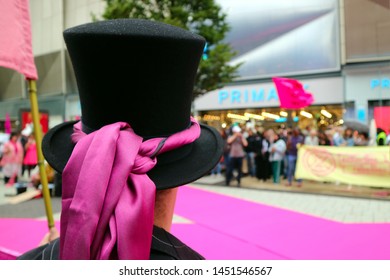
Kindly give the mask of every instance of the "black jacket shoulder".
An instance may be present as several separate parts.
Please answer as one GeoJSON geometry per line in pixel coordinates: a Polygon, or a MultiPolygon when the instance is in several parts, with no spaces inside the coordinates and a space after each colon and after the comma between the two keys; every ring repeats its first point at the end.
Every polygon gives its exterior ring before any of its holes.
{"type": "MultiPolygon", "coordinates": [[[[152,243],[150,255],[150,260],[202,260],[205,258],[182,242],[177,238],[168,232],[161,228],[154,226],[152,239],[152,243]]],[[[59,252],[60,242],[59,238],[50,243],[36,248],[29,251],[18,257],[18,260],[59,260],[59,252]]]]}

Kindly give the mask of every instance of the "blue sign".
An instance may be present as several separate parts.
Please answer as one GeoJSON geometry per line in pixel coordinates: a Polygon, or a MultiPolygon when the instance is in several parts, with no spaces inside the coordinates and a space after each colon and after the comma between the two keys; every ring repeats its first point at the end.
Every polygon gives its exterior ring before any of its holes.
{"type": "MultiPolygon", "coordinates": [[[[223,104],[237,104],[256,103],[272,101],[280,101],[276,90],[273,86],[267,90],[263,88],[243,89],[237,89],[231,88],[223,89],[218,92],[218,104],[222,105],[223,104]]],[[[303,84],[304,88],[307,89],[310,87],[306,84],[303,84]]]]}
{"type": "Polygon", "coordinates": [[[271,88],[267,93],[264,89],[255,90],[257,89],[247,90],[248,89],[242,90],[235,89],[229,90],[222,90],[218,92],[218,104],[222,104],[226,102],[230,102],[232,104],[239,104],[248,103],[269,101],[274,100],[278,101],[279,99],[275,88],[271,88]]]}
{"type": "Polygon", "coordinates": [[[365,122],[366,120],[366,112],[365,108],[358,108],[357,111],[357,119],[360,121],[365,122]]]}
{"type": "MultiPolygon", "coordinates": [[[[274,121],[280,123],[287,122],[287,118],[285,117],[283,117],[281,118],[277,119],[274,121]]],[[[299,118],[300,117],[296,116],[293,118],[293,122],[298,122],[299,118]]]]}
{"type": "Polygon", "coordinates": [[[386,89],[390,89],[390,78],[383,78],[381,79],[371,79],[370,84],[370,88],[372,89],[379,88],[386,89]]]}

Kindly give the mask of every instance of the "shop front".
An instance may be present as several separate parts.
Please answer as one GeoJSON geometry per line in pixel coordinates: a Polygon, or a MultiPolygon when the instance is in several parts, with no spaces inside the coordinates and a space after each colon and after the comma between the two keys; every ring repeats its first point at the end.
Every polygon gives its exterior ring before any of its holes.
{"type": "MultiPolygon", "coordinates": [[[[18,100],[13,100],[0,102],[0,131],[4,131],[4,126],[6,115],[7,113],[10,118],[13,131],[20,131],[24,129],[27,125],[32,123],[31,110],[31,104],[29,98],[18,100]]],[[[46,133],[49,128],[63,121],[64,111],[64,96],[48,96],[44,98],[38,98],[38,104],[40,112],[40,119],[42,127],[43,133],[46,133]]]]}
{"type": "Polygon", "coordinates": [[[351,66],[345,69],[344,73],[345,77],[345,86],[347,107],[346,107],[348,116],[368,125],[374,118],[377,127],[381,127],[389,134],[390,130],[390,63],[385,63],[387,64],[377,65],[351,66]]]}
{"type": "Polygon", "coordinates": [[[208,93],[196,99],[194,105],[195,113],[200,121],[204,122],[217,128],[223,127],[227,127],[234,123],[238,122],[242,123],[251,122],[256,126],[261,126],[265,128],[272,128],[289,125],[298,126],[302,128],[309,126],[311,127],[320,128],[332,125],[339,125],[343,123],[344,105],[344,94],[343,79],[340,77],[326,77],[328,78],[306,79],[299,80],[304,86],[307,91],[312,93],[315,102],[309,107],[298,110],[281,110],[277,91],[272,81],[237,85],[230,85],[208,93]]]}

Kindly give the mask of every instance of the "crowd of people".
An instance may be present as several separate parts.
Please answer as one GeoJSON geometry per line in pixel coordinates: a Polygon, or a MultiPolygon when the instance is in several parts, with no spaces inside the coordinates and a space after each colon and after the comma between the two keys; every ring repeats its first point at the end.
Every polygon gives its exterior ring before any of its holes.
{"type": "MultiPolygon", "coordinates": [[[[319,130],[308,127],[302,130],[297,127],[291,128],[265,129],[261,127],[254,127],[249,123],[242,125],[236,123],[229,128],[220,130],[221,135],[225,142],[224,152],[220,162],[211,170],[211,175],[222,177],[223,170],[225,173],[225,181],[228,186],[234,178],[240,187],[242,177],[247,174],[264,182],[271,179],[275,184],[279,184],[282,178],[287,180],[286,185],[291,186],[295,180],[298,186],[302,186],[302,180],[294,177],[299,145],[320,146],[349,146],[390,145],[390,134],[386,135],[385,131],[378,127],[376,139],[370,139],[367,132],[354,130],[350,127],[345,128],[340,126],[324,130],[319,130]],[[244,172],[243,168],[244,162],[246,167],[244,172]]],[[[27,173],[27,177],[36,188],[40,182],[37,170],[37,159],[35,139],[33,133],[28,134],[14,132],[9,135],[9,139],[0,146],[0,168],[6,186],[11,186],[18,182],[18,179],[27,173]]],[[[49,167],[49,182],[53,181],[54,173],[53,169],[49,167]]]]}
{"type": "Polygon", "coordinates": [[[28,134],[28,135],[17,132],[13,132],[9,135],[9,139],[2,145],[0,167],[1,165],[4,181],[4,183],[8,186],[15,184],[21,176],[24,176],[24,173],[27,172],[29,178],[31,176],[31,172],[37,164],[37,157],[35,140],[33,134],[28,134]]]}
{"type": "MultiPolygon", "coordinates": [[[[5,186],[9,187],[16,186],[15,187],[29,185],[33,187],[38,188],[40,184],[40,177],[39,170],[37,166],[38,162],[35,137],[32,131],[26,132],[13,132],[9,135],[8,139],[1,143],[0,152],[0,168],[5,186]]],[[[49,182],[53,182],[54,178],[54,171],[48,164],[46,167],[46,172],[49,182]]]]}
{"type": "Polygon", "coordinates": [[[300,145],[316,146],[351,146],[390,145],[390,133],[388,136],[383,129],[378,128],[375,139],[370,139],[368,132],[355,130],[349,127],[345,127],[339,126],[321,130],[309,127],[302,129],[297,127],[291,128],[284,127],[264,129],[263,127],[255,127],[249,122],[244,125],[237,123],[233,124],[230,128],[220,130],[221,135],[225,142],[224,154],[217,166],[211,171],[211,175],[216,176],[221,176],[224,169],[226,173],[225,178],[226,185],[229,186],[235,177],[238,186],[240,186],[243,175],[254,177],[262,181],[272,180],[273,183],[280,184],[282,178],[286,179],[286,185],[291,187],[295,181],[298,187],[302,186],[302,180],[294,177],[298,154],[298,149],[300,145]],[[245,169],[243,164],[246,163],[245,169]]]}

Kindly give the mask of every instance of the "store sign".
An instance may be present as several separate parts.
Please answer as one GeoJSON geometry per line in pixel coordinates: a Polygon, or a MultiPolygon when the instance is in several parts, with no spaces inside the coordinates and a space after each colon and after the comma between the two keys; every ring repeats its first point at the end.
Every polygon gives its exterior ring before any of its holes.
{"type": "Polygon", "coordinates": [[[218,104],[224,104],[228,103],[232,104],[237,103],[239,104],[244,103],[258,103],[266,101],[279,100],[278,95],[275,88],[271,88],[268,92],[263,89],[246,89],[240,90],[236,89],[228,90],[220,90],[218,93],[218,104]]]}
{"type": "MultiPolygon", "coordinates": [[[[238,109],[279,107],[280,105],[278,95],[274,83],[270,82],[266,83],[242,84],[234,85],[230,85],[220,89],[212,91],[204,95],[197,98],[194,105],[196,111],[215,110],[238,109]]],[[[301,81],[305,89],[312,93],[315,100],[314,104],[319,104],[323,105],[328,104],[341,104],[343,101],[343,85],[341,77],[331,77],[333,78],[314,79],[301,81]]]]}
{"type": "Polygon", "coordinates": [[[381,79],[371,79],[370,84],[370,88],[373,89],[381,88],[384,89],[390,89],[390,78],[383,78],[381,79]]]}

